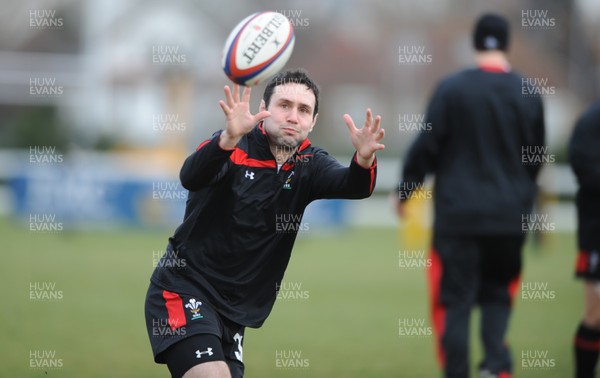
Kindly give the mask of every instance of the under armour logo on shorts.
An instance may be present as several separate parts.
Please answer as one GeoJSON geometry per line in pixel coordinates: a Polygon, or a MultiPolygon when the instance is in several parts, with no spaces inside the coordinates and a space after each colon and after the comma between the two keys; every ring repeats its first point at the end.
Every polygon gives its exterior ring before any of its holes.
{"type": "Polygon", "coordinates": [[[195,351],[196,355],[196,358],[201,359],[203,354],[208,354],[208,356],[212,356],[214,354],[211,347],[208,347],[206,351],[202,351],[198,350],[195,351]]]}

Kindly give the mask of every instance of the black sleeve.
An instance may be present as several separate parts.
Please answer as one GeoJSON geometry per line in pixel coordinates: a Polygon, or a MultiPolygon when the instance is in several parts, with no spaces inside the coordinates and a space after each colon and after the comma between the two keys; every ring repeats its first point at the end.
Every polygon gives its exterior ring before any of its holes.
{"type": "Polygon", "coordinates": [[[362,168],[358,163],[356,153],[354,155],[349,167],[342,166],[339,162],[322,150],[314,154],[313,172],[310,178],[311,182],[311,200],[320,199],[360,199],[368,197],[372,194],[375,186],[377,161],[375,160],[370,168],[362,168]]]}
{"type": "Polygon", "coordinates": [[[401,174],[402,178],[398,187],[398,193],[400,200],[404,201],[408,199],[411,192],[420,186],[423,182],[426,174],[434,172],[436,167],[442,144],[448,133],[448,124],[446,116],[447,98],[446,92],[442,83],[436,90],[428,106],[425,119],[430,128],[429,130],[422,130],[411,146],[405,159],[401,174]]]}
{"type": "MultiPolygon", "coordinates": [[[[527,168],[530,175],[534,180],[536,178],[542,166],[543,159],[542,155],[545,151],[547,154],[545,143],[545,126],[543,104],[540,97],[535,97],[530,100],[536,102],[528,107],[534,111],[533,118],[533,126],[527,134],[526,138],[525,145],[534,147],[533,149],[529,149],[529,151],[533,151],[536,156],[530,157],[528,161],[541,162],[537,164],[527,164],[527,168]]],[[[529,125],[524,125],[522,126],[526,127],[529,125]]]]}
{"type": "Polygon", "coordinates": [[[597,102],[594,108],[590,109],[577,123],[574,129],[569,145],[569,159],[570,163],[582,189],[594,191],[600,191],[600,102],[597,102]]]}
{"type": "Polygon", "coordinates": [[[195,152],[186,159],[180,171],[180,179],[183,187],[190,191],[196,191],[206,186],[221,173],[225,169],[233,150],[224,150],[218,145],[221,131],[214,133],[211,138],[201,143],[195,152]]]}

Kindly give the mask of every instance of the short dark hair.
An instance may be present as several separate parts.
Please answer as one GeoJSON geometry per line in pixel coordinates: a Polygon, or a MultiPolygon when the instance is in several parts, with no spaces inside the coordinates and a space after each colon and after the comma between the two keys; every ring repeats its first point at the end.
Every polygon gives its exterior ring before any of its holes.
{"type": "Polygon", "coordinates": [[[291,84],[302,84],[312,91],[315,97],[315,104],[313,114],[313,119],[318,112],[320,90],[318,85],[309,77],[307,72],[303,69],[295,69],[293,70],[288,70],[280,72],[271,78],[264,90],[263,99],[267,108],[268,108],[271,98],[275,88],[280,85],[291,84]]]}
{"type": "Polygon", "coordinates": [[[509,44],[509,22],[503,17],[496,14],[484,14],[478,19],[473,32],[473,42],[475,49],[479,51],[494,50],[506,51],[509,44]]]}

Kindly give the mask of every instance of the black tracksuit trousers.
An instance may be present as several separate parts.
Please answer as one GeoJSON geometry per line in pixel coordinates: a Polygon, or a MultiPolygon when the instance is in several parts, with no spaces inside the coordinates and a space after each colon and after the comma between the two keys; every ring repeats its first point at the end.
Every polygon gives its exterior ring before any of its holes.
{"type": "Polygon", "coordinates": [[[514,295],[519,289],[521,266],[521,251],[525,235],[487,236],[444,236],[435,234],[431,254],[432,264],[429,274],[433,326],[439,359],[447,378],[464,378],[469,376],[469,324],[471,311],[477,304],[480,308],[481,314],[480,335],[484,350],[484,358],[479,366],[479,370],[486,370],[498,376],[511,377],[512,361],[509,349],[505,341],[514,295]]]}

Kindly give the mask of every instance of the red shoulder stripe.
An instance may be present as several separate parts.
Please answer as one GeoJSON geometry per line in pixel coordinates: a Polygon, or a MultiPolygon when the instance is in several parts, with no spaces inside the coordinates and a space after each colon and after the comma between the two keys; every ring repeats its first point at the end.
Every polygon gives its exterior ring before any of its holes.
{"type": "Polygon", "coordinates": [[[274,160],[261,160],[249,158],[247,153],[241,149],[236,147],[234,151],[231,155],[230,158],[233,163],[237,165],[243,165],[252,167],[265,168],[276,168],[276,164],[274,160]]]}
{"type": "Polygon", "coordinates": [[[203,141],[197,148],[196,151],[200,150],[200,149],[211,141],[210,139],[208,140],[203,141]]]}

